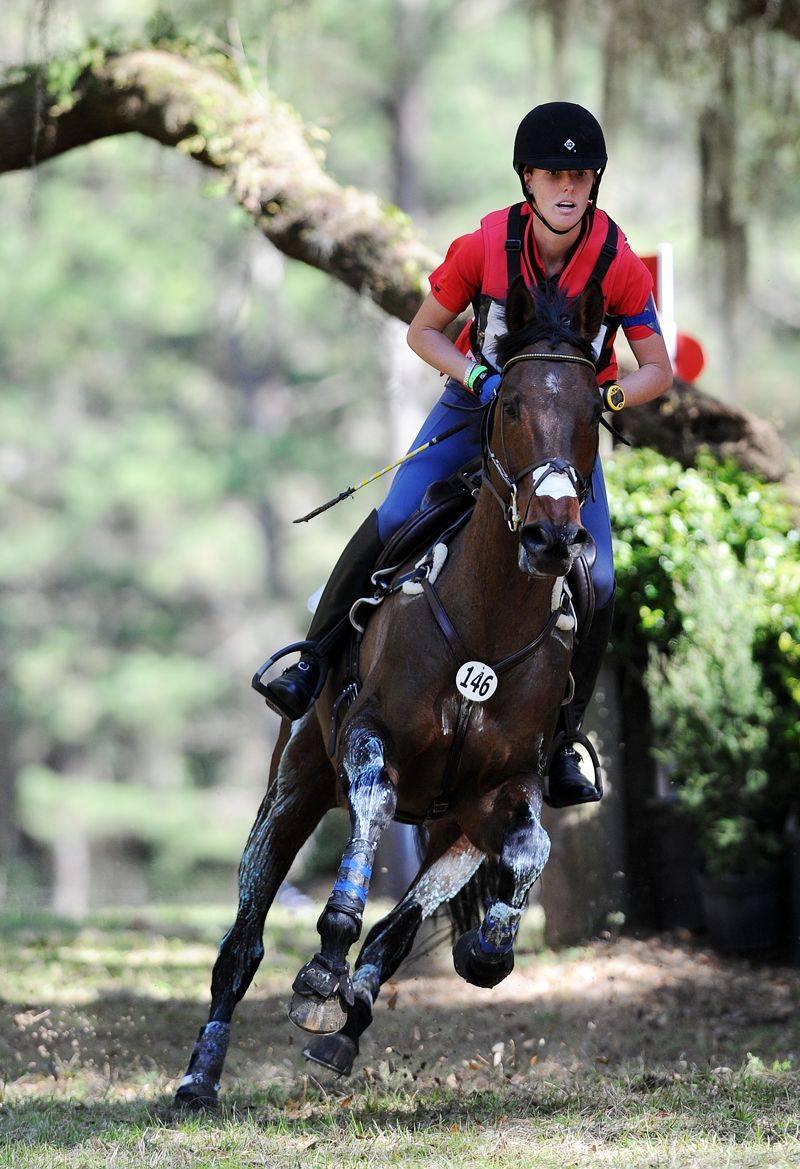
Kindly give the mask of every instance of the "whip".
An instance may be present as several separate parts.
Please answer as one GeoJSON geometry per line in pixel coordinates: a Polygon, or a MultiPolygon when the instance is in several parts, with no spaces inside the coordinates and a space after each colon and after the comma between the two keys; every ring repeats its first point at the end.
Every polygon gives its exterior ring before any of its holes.
{"type": "Polygon", "coordinates": [[[316,508],[305,515],[293,520],[295,524],[307,522],[326,511],[364,487],[428,449],[434,446],[470,425],[470,421],[465,421],[448,429],[412,450],[395,462],[378,471],[359,483],[348,487],[337,496],[316,508]]]}

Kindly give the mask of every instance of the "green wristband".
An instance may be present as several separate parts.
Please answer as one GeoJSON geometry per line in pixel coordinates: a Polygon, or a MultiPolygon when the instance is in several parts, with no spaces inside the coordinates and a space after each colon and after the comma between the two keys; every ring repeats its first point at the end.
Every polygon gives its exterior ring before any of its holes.
{"type": "Polygon", "coordinates": [[[488,367],[480,364],[475,364],[468,373],[465,383],[468,389],[472,390],[476,379],[482,373],[488,373],[488,367]]]}

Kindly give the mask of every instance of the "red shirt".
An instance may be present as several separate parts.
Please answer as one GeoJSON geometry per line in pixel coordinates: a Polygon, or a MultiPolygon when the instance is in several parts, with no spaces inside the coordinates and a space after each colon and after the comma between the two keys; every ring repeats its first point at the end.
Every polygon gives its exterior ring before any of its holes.
{"type": "MultiPolygon", "coordinates": [[[[651,300],[653,289],[652,277],[644,263],[631,249],[624,235],[620,230],[616,255],[603,282],[606,299],[606,314],[619,318],[627,337],[632,340],[642,339],[660,331],[651,300]]],[[[484,232],[480,229],[458,238],[449,246],[444,262],[430,275],[431,290],[438,302],[453,313],[461,314],[483,289],[484,265],[484,232]]],[[[585,228],[568,255],[565,267],[558,276],[558,284],[571,295],[577,295],[582,289],[581,281],[589,279],[589,272],[579,273],[586,268],[584,250],[596,230],[604,233],[608,218],[599,210],[593,218],[596,222],[585,228]]],[[[535,286],[544,269],[531,225],[532,219],[530,206],[523,204],[524,233],[521,260],[522,273],[529,286],[535,286]]],[[[617,363],[612,351],[611,358],[598,373],[598,381],[605,383],[617,377],[617,363]]],[[[466,324],[455,343],[463,354],[470,354],[470,325],[466,324]]]]}

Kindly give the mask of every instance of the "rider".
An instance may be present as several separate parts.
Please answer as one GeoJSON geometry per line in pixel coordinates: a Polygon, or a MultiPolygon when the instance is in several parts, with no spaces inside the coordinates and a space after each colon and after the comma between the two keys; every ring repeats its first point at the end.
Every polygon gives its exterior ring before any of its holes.
{"type": "MultiPolygon", "coordinates": [[[[371,591],[369,579],[379,552],[391,535],[417,509],[429,484],[448,477],[481,452],[479,418],[453,409],[477,398],[486,403],[497,391],[501,378],[493,362],[496,338],[505,331],[504,302],[512,278],[521,272],[529,286],[554,281],[571,296],[577,296],[593,277],[601,282],[607,313],[595,343],[598,387],[608,410],[639,405],[663,394],[672,384],[672,371],[655,312],[651,276],[617,227],[595,202],[608,157],[601,127],[589,111],[572,103],[555,102],[538,106],[526,115],[516,133],[513,161],[525,202],[485,215],[478,230],[453,241],[442,264],[430,276],[431,290],[408,329],[408,343],[421,358],[448,377],[443,393],[412,444],[412,450],[460,419],[471,418],[473,424],[401,466],[381,507],[368,516],[339,559],[321,596],[307,638],[328,652],[345,626],[354,599],[371,591]],[[640,368],[618,381],[612,340],[620,324],[640,368]],[[475,315],[453,344],[443,332],[471,303],[475,315]]],[[[610,521],[599,456],[592,477],[593,491],[581,510],[581,519],[598,547],[592,574],[595,591],[595,616],[573,656],[574,697],[559,729],[579,728],[595,685],[610,632],[615,590],[610,521]]],[[[292,720],[308,710],[322,681],[320,658],[307,654],[267,686],[272,704],[292,720]]],[[[597,799],[596,787],[582,775],[579,755],[568,741],[554,754],[548,779],[548,801],[556,808],[597,799]]]]}

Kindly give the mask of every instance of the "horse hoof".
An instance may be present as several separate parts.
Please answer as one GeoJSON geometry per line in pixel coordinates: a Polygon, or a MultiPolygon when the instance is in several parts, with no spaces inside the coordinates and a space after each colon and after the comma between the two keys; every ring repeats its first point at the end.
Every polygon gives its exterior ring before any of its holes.
{"type": "Polygon", "coordinates": [[[308,1045],[303,1052],[305,1058],[326,1068],[341,1076],[347,1076],[351,1073],[355,1057],[358,1053],[358,1046],[356,1042],[346,1035],[340,1033],[319,1038],[308,1045]]]}
{"type": "Polygon", "coordinates": [[[301,1029],[314,1034],[331,1034],[341,1030],[347,1019],[347,1007],[340,995],[336,993],[329,999],[324,999],[317,995],[309,996],[294,993],[288,1011],[289,1019],[301,1029]]]}
{"type": "Polygon", "coordinates": [[[219,1110],[219,1102],[215,1093],[210,1089],[204,1091],[198,1087],[194,1090],[183,1086],[176,1092],[172,1103],[173,1109],[181,1111],[209,1112],[219,1110]]]}
{"type": "Polygon", "coordinates": [[[453,959],[456,973],[470,984],[487,989],[496,986],[510,974],[514,966],[514,953],[510,951],[500,956],[497,961],[489,962],[482,958],[477,950],[477,930],[470,930],[459,938],[453,948],[453,959]]]}

